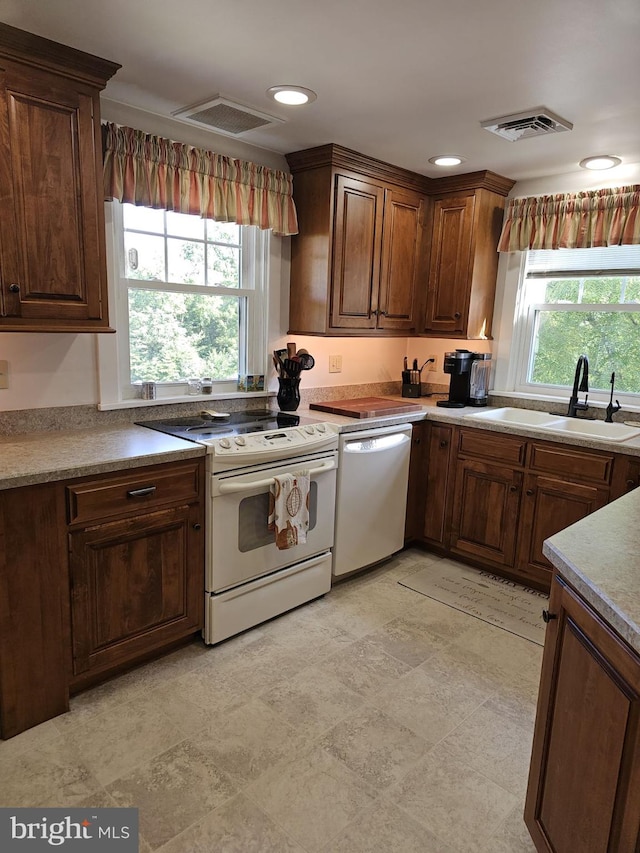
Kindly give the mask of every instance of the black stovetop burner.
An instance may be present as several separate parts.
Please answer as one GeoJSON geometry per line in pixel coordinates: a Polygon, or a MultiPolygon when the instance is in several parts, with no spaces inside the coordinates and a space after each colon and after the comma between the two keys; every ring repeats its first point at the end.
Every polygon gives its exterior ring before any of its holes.
{"type": "Polygon", "coordinates": [[[300,417],[292,413],[263,410],[248,410],[230,413],[226,416],[196,415],[152,421],[137,422],[136,424],[192,441],[199,441],[236,435],[268,431],[280,428],[297,426],[301,421],[300,417]]]}

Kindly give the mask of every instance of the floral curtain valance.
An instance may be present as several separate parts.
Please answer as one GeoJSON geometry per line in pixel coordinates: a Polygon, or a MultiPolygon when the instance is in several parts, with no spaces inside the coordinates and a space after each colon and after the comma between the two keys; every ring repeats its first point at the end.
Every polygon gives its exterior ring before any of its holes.
{"type": "Polygon", "coordinates": [[[149,207],[199,215],[204,218],[271,229],[278,235],[290,235],[298,232],[296,211],[292,195],[292,178],[288,173],[232,158],[111,123],[103,124],[105,194],[107,198],[149,207]]]}
{"type": "Polygon", "coordinates": [[[511,199],[508,205],[504,224],[497,251],[506,252],[533,249],[584,248],[620,245],[640,244],[640,185],[634,185],[569,194],[511,199]]]}

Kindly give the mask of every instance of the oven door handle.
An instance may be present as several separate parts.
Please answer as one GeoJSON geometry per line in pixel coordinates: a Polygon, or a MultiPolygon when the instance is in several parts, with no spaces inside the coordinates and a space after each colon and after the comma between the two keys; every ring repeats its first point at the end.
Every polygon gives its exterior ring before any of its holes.
{"type": "MultiPolygon", "coordinates": [[[[237,482],[236,477],[225,482],[218,483],[218,490],[219,494],[235,493],[247,491],[252,491],[258,488],[270,487],[276,480],[272,477],[261,480],[237,482]]],[[[336,469],[335,460],[331,459],[314,468],[307,469],[310,477],[336,469]]],[[[300,470],[306,470],[301,467],[300,470]]]]}

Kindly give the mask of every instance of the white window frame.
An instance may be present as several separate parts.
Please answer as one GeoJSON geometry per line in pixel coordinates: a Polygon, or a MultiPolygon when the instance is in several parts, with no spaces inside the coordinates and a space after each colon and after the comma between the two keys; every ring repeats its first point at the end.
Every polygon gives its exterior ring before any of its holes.
{"type": "MultiPolygon", "coordinates": [[[[496,306],[501,317],[496,370],[493,394],[524,399],[566,402],[571,391],[570,386],[548,385],[530,382],[528,377],[534,343],[534,328],[537,312],[541,310],[566,311],[640,312],[640,305],[632,303],[617,304],[555,303],[528,303],[527,282],[527,251],[501,256],[502,285],[502,305],[496,306]]],[[[627,411],[640,411],[640,389],[635,393],[620,392],[616,389],[613,395],[627,411]]],[[[593,403],[595,408],[604,408],[609,401],[609,390],[589,390],[589,405],[593,403]]]]}
{"type": "MultiPolygon", "coordinates": [[[[130,383],[129,356],[129,325],[128,290],[130,286],[149,289],[150,282],[125,277],[124,231],[122,205],[116,201],[105,203],[107,265],[109,288],[109,314],[117,335],[97,335],[99,375],[98,409],[109,409],[153,405],[165,403],[238,397],[237,380],[214,381],[213,395],[188,395],[188,377],[182,382],[161,382],[156,385],[156,401],[140,400],[140,385],[130,383]]],[[[253,281],[254,288],[236,288],[153,282],[153,288],[162,291],[175,291],[246,298],[247,311],[240,311],[241,322],[240,339],[246,341],[246,350],[240,352],[239,373],[265,374],[269,321],[270,232],[252,227],[242,229],[242,281],[253,281]]],[[[265,396],[266,392],[241,392],[243,396],[265,396]]]]}

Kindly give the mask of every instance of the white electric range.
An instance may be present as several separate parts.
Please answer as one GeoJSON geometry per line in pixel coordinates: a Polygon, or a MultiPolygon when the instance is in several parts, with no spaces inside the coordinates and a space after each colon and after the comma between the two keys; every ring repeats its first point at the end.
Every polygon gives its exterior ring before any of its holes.
{"type": "Polygon", "coordinates": [[[207,447],[207,481],[205,603],[204,642],[214,644],[328,592],[331,586],[331,551],[334,539],[334,520],[339,428],[332,424],[288,413],[254,410],[227,414],[210,411],[200,416],[141,422],[140,425],[203,444],[207,447]],[[305,542],[282,550],[276,546],[274,533],[268,527],[270,487],[276,475],[299,472],[308,469],[310,476],[309,507],[309,529],[305,542]]]}

